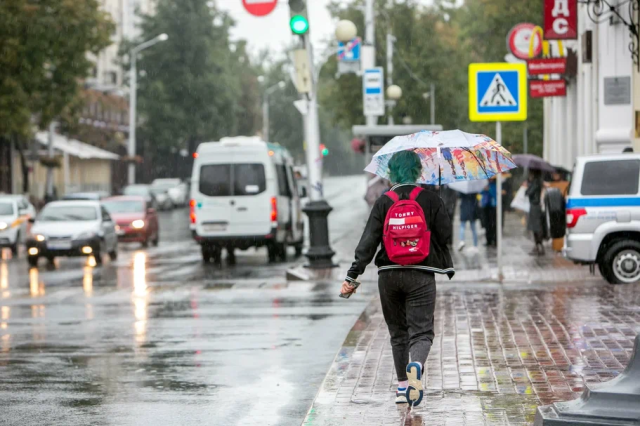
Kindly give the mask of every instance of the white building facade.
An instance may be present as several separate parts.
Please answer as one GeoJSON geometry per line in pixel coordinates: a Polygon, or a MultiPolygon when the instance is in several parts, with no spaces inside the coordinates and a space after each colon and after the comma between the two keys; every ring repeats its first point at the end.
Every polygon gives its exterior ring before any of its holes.
{"type": "MultiPolygon", "coordinates": [[[[595,1],[590,4],[579,3],[578,40],[564,44],[577,53],[577,75],[568,78],[567,97],[545,98],[544,103],[544,159],[555,165],[571,169],[576,156],[604,153],[619,153],[628,147],[635,146],[636,151],[640,151],[640,139],[636,139],[636,110],[640,110],[640,74],[630,49],[634,37],[626,24],[638,22],[637,11],[633,13],[628,2],[616,9],[623,19],[609,12],[598,17],[595,1]]],[[[552,41],[552,50],[557,53],[557,44],[552,41]]],[[[611,4],[616,4],[615,0],[609,0],[611,4]]]]}
{"type": "Polygon", "coordinates": [[[118,62],[118,54],[121,43],[125,40],[132,40],[139,35],[140,16],[155,14],[156,0],[101,0],[101,8],[110,14],[115,26],[112,36],[112,44],[96,56],[90,55],[91,60],[95,63],[93,73],[87,81],[90,85],[99,90],[111,90],[122,87],[124,81],[122,68],[118,62]]]}

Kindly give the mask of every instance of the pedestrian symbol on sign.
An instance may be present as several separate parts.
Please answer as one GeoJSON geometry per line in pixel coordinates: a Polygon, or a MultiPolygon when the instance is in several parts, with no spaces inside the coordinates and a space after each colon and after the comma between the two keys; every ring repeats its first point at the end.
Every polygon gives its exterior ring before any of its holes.
{"type": "Polygon", "coordinates": [[[514,112],[518,111],[519,95],[518,84],[518,73],[515,71],[492,71],[488,72],[478,72],[477,79],[478,112],[483,113],[491,113],[514,112]]]}
{"type": "Polygon", "coordinates": [[[500,74],[496,73],[489,87],[483,97],[480,103],[481,106],[497,106],[516,105],[516,102],[513,96],[505,84],[500,74]]]}

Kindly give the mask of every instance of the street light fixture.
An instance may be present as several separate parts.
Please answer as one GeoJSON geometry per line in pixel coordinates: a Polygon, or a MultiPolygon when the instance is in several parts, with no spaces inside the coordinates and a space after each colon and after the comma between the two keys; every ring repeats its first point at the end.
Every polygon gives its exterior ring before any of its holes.
{"type": "Polygon", "coordinates": [[[338,41],[346,43],[354,39],[357,35],[357,27],[352,21],[348,20],[340,20],[336,26],[335,35],[338,41]]]}
{"type": "Polygon", "coordinates": [[[287,86],[285,81],[281,81],[276,84],[266,89],[263,98],[263,138],[265,142],[269,142],[269,130],[270,132],[269,123],[269,96],[277,90],[279,89],[283,89],[287,86]]]}
{"type": "Polygon", "coordinates": [[[130,72],[130,85],[129,120],[129,130],[128,153],[129,158],[128,175],[128,184],[135,184],[135,164],[133,159],[136,155],[136,119],[137,87],[137,55],[142,51],[160,42],[168,40],[168,36],[165,32],[154,38],[142,43],[131,49],[130,54],[131,65],[130,72]]]}
{"type": "Polygon", "coordinates": [[[395,101],[399,100],[402,96],[402,89],[397,85],[392,85],[387,88],[386,93],[387,96],[390,100],[395,101]]]}

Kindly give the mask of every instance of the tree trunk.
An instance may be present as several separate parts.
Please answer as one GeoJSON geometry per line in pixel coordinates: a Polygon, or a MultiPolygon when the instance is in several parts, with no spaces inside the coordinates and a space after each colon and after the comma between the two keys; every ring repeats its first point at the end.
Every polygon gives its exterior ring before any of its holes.
{"type": "Polygon", "coordinates": [[[22,143],[17,136],[14,135],[13,141],[15,146],[18,151],[20,158],[21,167],[22,175],[22,191],[25,195],[29,193],[29,171],[26,160],[22,143]]]}

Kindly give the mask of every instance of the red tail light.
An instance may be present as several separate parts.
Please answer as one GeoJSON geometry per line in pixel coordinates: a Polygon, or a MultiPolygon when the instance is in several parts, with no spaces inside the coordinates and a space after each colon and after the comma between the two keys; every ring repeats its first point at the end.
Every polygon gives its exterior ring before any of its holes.
{"type": "Polygon", "coordinates": [[[566,211],[567,228],[574,228],[577,224],[578,221],[580,217],[586,215],[587,213],[586,209],[582,208],[571,208],[566,211]]]}
{"type": "Polygon", "coordinates": [[[273,222],[277,222],[278,215],[277,206],[277,199],[276,197],[272,197],[271,200],[271,221],[273,222]]]}
{"type": "Polygon", "coordinates": [[[196,222],[196,215],[195,211],[196,205],[196,201],[192,199],[189,204],[190,206],[190,220],[192,224],[195,224],[196,222]]]}

